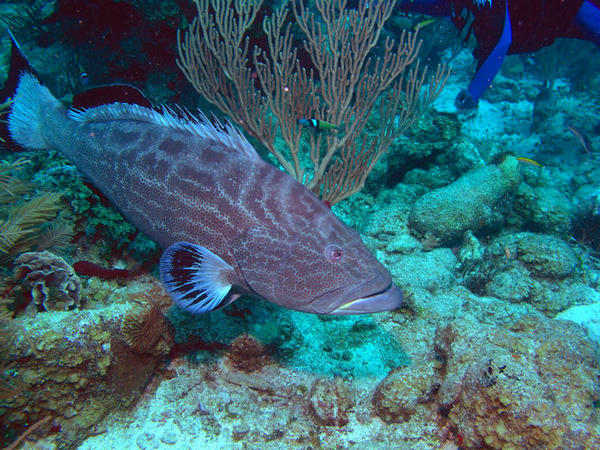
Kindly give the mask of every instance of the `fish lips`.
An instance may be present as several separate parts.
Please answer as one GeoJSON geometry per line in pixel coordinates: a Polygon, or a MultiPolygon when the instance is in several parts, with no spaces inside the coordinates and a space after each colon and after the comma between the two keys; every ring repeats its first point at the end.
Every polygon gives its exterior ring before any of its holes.
{"type": "MultiPolygon", "coordinates": [[[[403,298],[402,291],[394,284],[390,282],[385,288],[367,295],[361,295],[353,296],[352,293],[343,293],[344,289],[340,289],[323,295],[316,299],[312,304],[314,311],[319,314],[342,315],[365,314],[394,310],[400,307],[403,302],[403,298]],[[336,301],[332,299],[338,297],[344,301],[336,301]]],[[[357,292],[363,291],[365,289],[358,289],[357,292]]],[[[371,283],[365,283],[366,286],[371,283]]]]}

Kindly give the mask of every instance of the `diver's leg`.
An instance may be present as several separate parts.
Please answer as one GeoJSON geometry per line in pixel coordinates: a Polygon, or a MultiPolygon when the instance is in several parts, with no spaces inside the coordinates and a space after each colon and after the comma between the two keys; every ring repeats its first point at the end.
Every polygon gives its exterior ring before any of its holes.
{"type": "Polygon", "coordinates": [[[450,0],[401,0],[397,5],[397,7],[404,11],[420,13],[433,16],[450,16],[451,12],[452,12],[450,0]]]}
{"type": "Polygon", "coordinates": [[[503,30],[500,39],[490,54],[483,62],[478,69],[467,89],[460,92],[455,101],[456,106],[461,109],[472,108],[476,106],[478,101],[481,96],[490,85],[492,80],[499,70],[511,44],[512,40],[511,23],[507,5],[505,11],[505,17],[503,30]]]}
{"type": "Polygon", "coordinates": [[[577,14],[575,20],[575,25],[583,34],[587,39],[593,42],[597,45],[600,45],[600,6],[597,6],[586,0],[584,1],[577,14]]]}

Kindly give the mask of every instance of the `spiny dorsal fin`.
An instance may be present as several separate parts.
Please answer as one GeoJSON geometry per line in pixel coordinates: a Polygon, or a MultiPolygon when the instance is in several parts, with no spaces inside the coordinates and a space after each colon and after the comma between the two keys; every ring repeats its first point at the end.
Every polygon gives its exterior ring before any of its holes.
{"type": "Polygon", "coordinates": [[[252,146],[240,131],[228,121],[222,122],[215,118],[211,121],[206,115],[199,111],[197,116],[186,110],[179,108],[175,110],[166,106],[162,106],[160,111],[148,108],[136,104],[114,103],[83,110],[70,109],[67,114],[72,120],[83,123],[88,123],[121,120],[129,120],[145,122],[160,126],[172,128],[221,143],[227,147],[237,150],[251,158],[260,158],[252,146]]]}

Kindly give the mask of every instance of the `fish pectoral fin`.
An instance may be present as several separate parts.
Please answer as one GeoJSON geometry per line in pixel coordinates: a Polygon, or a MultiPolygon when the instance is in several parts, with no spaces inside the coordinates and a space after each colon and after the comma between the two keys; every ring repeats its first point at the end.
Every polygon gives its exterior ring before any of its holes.
{"type": "Polygon", "coordinates": [[[232,285],[228,280],[235,270],[221,258],[202,246],[182,241],[174,244],[167,248],[161,257],[159,270],[161,280],[165,286],[167,291],[178,306],[194,314],[206,313],[221,308],[236,299],[239,295],[229,295],[232,285]]]}

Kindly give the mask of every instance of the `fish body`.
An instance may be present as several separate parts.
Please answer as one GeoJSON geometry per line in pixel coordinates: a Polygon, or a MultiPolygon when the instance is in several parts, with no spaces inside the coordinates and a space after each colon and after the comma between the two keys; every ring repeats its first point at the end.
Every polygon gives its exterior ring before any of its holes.
{"type": "Polygon", "coordinates": [[[530,158],[524,157],[519,156],[519,157],[515,158],[519,161],[528,164],[541,168],[543,167],[543,165],[530,158]]]}
{"type": "Polygon", "coordinates": [[[565,121],[564,126],[573,134],[580,144],[583,149],[587,154],[592,153],[591,143],[587,135],[579,128],[567,121],[565,121]]]}
{"type": "Polygon", "coordinates": [[[27,74],[21,78],[9,118],[9,130],[17,143],[31,149],[53,148],[72,161],[121,212],[129,220],[166,250],[161,259],[160,273],[167,290],[178,305],[194,313],[207,312],[224,306],[244,294],[264,299],[291,309],[319,314],[357,314],[396,309],[402,302],[401,290],[392,283],[391,276],[364,245],[356,231],[343,224],[316,196],[290,176],[262,160],[240,132],[229,124],[213,124],[205,117],[180,117],[166,109],[161,112],[141,106],[119,103],[82,110],[66,110],[34,76],[27,74]]]}
{"type": "Polygon", "coordinates": [[[412,27],[413,32],[414,31],[417,31],[427,26],[436,22],[437,20],[437,18],[434,18],[425,20],[419,22],[412,27]]]}
{"type": "Polygon", "coordinates": [[[310,119],[304,118],[300,118],[302,119],[298,119],[298,124],[310,128],[317,130],[340,130],[340,127],[328,122],[312,118],[310,119]]]}

